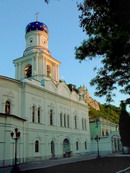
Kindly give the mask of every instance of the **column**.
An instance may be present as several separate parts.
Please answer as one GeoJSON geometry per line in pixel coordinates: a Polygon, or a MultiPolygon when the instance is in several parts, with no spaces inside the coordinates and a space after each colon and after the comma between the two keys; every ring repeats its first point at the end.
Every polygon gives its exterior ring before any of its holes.
{"type": "Polygon", "coordinates": [[[44,70],[44,75],[47,75],[47,66],[46,59],[47,58],[43,57],[44,58],[43,62],[44,60],[44,67],[43,72],[44,70]]]}
{"type": "Polygon", "coordinates": [[[20,78],[19,75],[19,63],[17,63],[16,68],[16,74],[17,72],[16,76],[17,78],[15,79],[19,79],[20,78]]]}
{"type": "Polygon", "coordinates": [[[58,81],[57,80],[57,65],[55,63],[54,68],[54,80],[58,81]]]}
{"type": "Polygon", "coordinates": [[[21,69],[21,63],[19,63],[19,80],[24,76],[21,76],[22,70],[21,72],[22,67],[21,69]]]}
{"type": "Polygon", "coordinates": [[[16,63],[15,66],[15,79],[18,79],[18,63],[16,63]]]}
{"type": "Polygon", "coordinates": [[[32,76],[36,75],[35,74],[35,67],[34,56],[32,59],[32,76]]]}
{"type": "Polygon", "coordinates": [[[57,73],[56,80],[59,81],[59,67],[58,64],[56,69],[57,73]]]}
{"type": "Polygon", "coordinates": [[[44,75],[44,57],[42,55],[42,75],[44,75]]]}
{"type": "Polygon", "coordinates": [[[55,64],[52,64],[52,79],[55,80],[55,64]]]}
{"type": "Polygon", "coordinates": [[[38,123],[38,107],[35,107],[35,122],[38,123]]]}
{"type": "Polygon", "coordinates": [[[36,56],[36,75],[38,75],[38,56],[36,56]]]}

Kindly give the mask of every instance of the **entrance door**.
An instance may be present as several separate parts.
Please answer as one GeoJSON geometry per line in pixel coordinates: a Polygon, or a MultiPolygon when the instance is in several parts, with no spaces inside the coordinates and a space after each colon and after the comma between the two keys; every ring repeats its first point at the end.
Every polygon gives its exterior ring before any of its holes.
{"type": "Polygon", "coordinates": [[[112,144],[112,152],[120,152],[121,150],[121,144],[120,137],[118,135],[114,135],[114,137],[113,135],[111,140],[112,144]]]}
{"type": "Polygon", "coordinates": [[[53,140],[51,143],[51,151],[52,157],[55,157],[55,145],[53,140]]]}
{"type": "Polygon", "coordinates": [[[70,150],[70,143],[68,139],[64,139],[63,144],[63,149],[64,153],[71,151],[70,150]]]}

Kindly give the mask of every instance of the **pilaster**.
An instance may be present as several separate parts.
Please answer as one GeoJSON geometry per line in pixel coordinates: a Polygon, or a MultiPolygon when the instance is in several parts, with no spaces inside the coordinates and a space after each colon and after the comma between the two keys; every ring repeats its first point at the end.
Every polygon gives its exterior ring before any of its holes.
{"type": "Polygon", "coordinates": [[[35,74],[34,72],[35,70],[35,62],[34,61],[35,57],[33,57],[32,60],[32,76],[36,75],[35,74]]]}

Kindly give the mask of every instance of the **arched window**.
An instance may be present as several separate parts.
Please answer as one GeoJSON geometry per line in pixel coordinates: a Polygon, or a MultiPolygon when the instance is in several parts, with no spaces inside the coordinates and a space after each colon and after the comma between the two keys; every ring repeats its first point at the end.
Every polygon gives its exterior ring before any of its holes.
{"type": "Polygon", "coordinates": [[[39,141],[37,139],[35,142],[35,152],[39,152],[39,141]]]}
{"type": "Polygon", "coordinates": [[[109,134],[108,130],[106,130],[106,136],[110,135],[109,134]]]}
{"type": "Polygon", "coordinates": [[[82,118],[82,128],[84,131],[84,118],[82,118]]]}
{"type": "Polygon", "coordinates": [[[11,106],[10,101],[6,101],[5,106],[5,112],[6,114],[10,114],[11,108],[11,106]]]}
{"type": "Polygon", "coordinates": [[[35,120],[35,106],[33,106],[32,109],[32,122],[36,121],[35,120]]]}
{"type": "Polygon", "coordinates": [[[84,121],[85,130],[87,130],[86,122],[86,118],[84,121]]]}
{"type": "Polygon", "coordinates": [[[40,107],[38,107],[38,123],[40,123],[40,107]]]}
{"type": "Polygon", "coordinates": [[[54,111],[50,110],[50,125],[53,125],[53,112],[54,111]]]}
{"type": "Polygon", "coordinates": [[[76,145],[76,150],[78,150],[79,149],[78,142],[77,140],[76,145]]]}
{"type": "Polygon", "coordinates": [[[47,77],[51,77],[51,68],[48,64],[47,67],[47,77]]]}
{"type": "Polygon", "coordinates": [[[77,118],[78,117],[74,116],[74,124],[76,130],[77,128],[77,118]]]}
{"type": "Polygon", "coordinates": [[[51,151],[52,157],[55,157],[55,145],[54,141],[51,141],[51,151]]]}
{"type": "Polygon", "coordinates": [[[68,139],[66,139],[68,138],[64,139],[63,144],[63,149],[64,153],[71,151],[70,150],[70,143],[68,139]]]}
{"type": "Polygon", "coordinates": [[[28,78],[32,76],[32,65],[27,65],[24,70],[25,72],[25,78],[28,78]]]}
{"type": "Polygon", "coordinates": [[[64,127],[66,127],[66,114],[64,114],[64,127]]]}
{"type": "Polygon", "coordinates": [[[87,150],[87,142],[85,140],[85,150],[87,150]]]}
{"type": "Polygon", "coordinates": [[[67,126],[70,127],[69,119],[69,115],[67,115],[67,126]]]}
{"type": "Polygon", "coordinates": [[[102,136],[104,136],[104,129],[102,129],[102,136]]]}
{"type": "Polygon", "coordinates": [[[63,123],[62,125],[62,113],[60,113],[60,125],[62,128],[63,123]]]}

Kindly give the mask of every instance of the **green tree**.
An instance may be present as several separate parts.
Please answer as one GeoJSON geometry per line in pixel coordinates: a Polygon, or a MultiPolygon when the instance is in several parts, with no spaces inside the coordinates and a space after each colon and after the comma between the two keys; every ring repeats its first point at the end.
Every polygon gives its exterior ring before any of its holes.
{"type": "Polygon", "coordinates": [[[118,124],[119,122],[119,117],[121,110],[120,108],[112,105],[100,104],[99,103],[100,108],[100,112],[99,110],[96,110],[89,105],[89,110],[90,108],[89,115],[92,119],[93,118],[100,117],[110,120],[110,121],[118,124]]]}
{"type": "Polygon", "coordinates": [[[121,105],[121,111],[119,123],[119,128],[122,144],[122,145],[130,148],[130,117],[127,111],[126,112],[126,108],[127,102],[123,102],[122,100],[121,105]]]}
{"type": "Polygon", "coordinates": [[[94,118],[98,117],[98,111],[89,105],[89,116],[90,118],[94,118]]]}
{"type": "Polygon", "coordinates": [[[47,3],[50,1],[48,0],[43,0],[47,3]]]}
{"type": "Polygon", "coordinates": [[[98,69],[96,77],[91,81],[91,85],[97,86],[96,87],[97,92],[95,94],[100,97],[105,95],[108,102],[112,100],[112,95],[114,95],[112,91],[118,86],[122,87],[120,91],[126,94],[130,94],[130,82],[129,78],[130,72],[129,67],[130,69],[130,9],[130,1],[128,0],[122,1],[124,0],[85,0],[80,4],[78,6],[79,11],[81,11],[80,19],[81,27],[83,27],[83,31],[88,35],[88,39],[84,40],[81,46],[76,49],[76,59],[79,59],[81,61],[85,59],[93,59],[98,56],[101,60],[103,66],[99,69],[98,69]]]}
{"type": "Polygon", "coordinates": [[[78,95],[79,91],[76,87],[76,85],[72,84],[67,84],[67,85],[72,93],[72,91],[75,91],[78,95]]]}
{"type": "MultiPolygon", "coordinates": [[[[97,70],[97,74],[94,79],[92,79],[90,84],[95,86],[96,90],[95,95],[101,97],[105,95],[106,97],[106,101],[112,101],[112,96],[116,95],[112,92],[120,85],[120,91],[126,94],[130,94],[130,78],[129,80],[130,72],[130,32],[130,1],[128,0],[81,0],[81,4],[78,4],[78,8],[81,13],[80,18],[80,25],[83,29],[87,36],[85,40],[82,42],[81,46],[75,48],[76,52],[75,51],[76,59],[81,61],[87,59],[94,59],[95,57],[99,57],[102,63],[102,67],[97,70]]],[[[48,3],[50,0],[43,0],[48,3]]]]}

